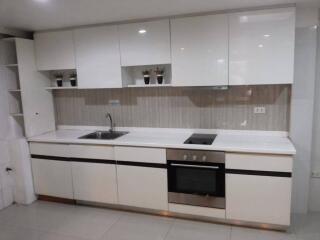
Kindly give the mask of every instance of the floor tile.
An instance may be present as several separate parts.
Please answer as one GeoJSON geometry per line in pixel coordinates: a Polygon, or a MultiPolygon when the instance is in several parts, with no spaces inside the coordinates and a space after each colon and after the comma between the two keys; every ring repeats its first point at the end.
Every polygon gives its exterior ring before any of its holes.
{"type": "Polygon", "coordinates": [[[166,240],[196,240],[194,239],[201,240],[229,240],[230,235],[231,227],[226,225],[221,225],[209,223],[200,222],[183,220],[176,220],[166,238],[166,240]]]}
{"type": "Polygon", "coordinates": [[[231,234],[231,240],[296,240],[295,235],[292,233],[282,232],[267,230],[262,230],[249,228],[239,227],[232,227],[231,234]]]}
{"type": "Polygon", "coordinates": [[[6,225],[2,225],[1,227],[0,225],[0,239],[3,240],[39,240],[39,232],[35,230],[19,227],[11,227],[6,225]]]}
{"type": "Polygon", "coordinates": [[[156,216],[141,214],[129,213],[122,217],[121,217],[119,221],[113,225],[107,233],[103,236],[102,240],[160,240],[164,239],[172,224],[174,220],[170,218],[167,218],[156,216]]]}

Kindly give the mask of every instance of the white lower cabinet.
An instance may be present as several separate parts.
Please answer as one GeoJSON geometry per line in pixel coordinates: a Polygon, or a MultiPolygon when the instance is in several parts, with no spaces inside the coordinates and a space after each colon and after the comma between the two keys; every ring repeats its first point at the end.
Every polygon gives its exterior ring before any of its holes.
{"type": "Polygon", "coordinates": [[[137,207],[160,210],[168,210],[168,201],[167,178],[167,169],[146,167],[117,165],[118,192],[119,196],[119,204],[124,205],[137,207]]]}
{"type": "Polygon", "coordinates": [[[40,195],[44,195],[58,197],[62,198],[73,199],[72,173],[71,170],[71,163],[67,161],[60,161],[44,159],[32,158],[32,167],[34,183],[35,192],[40,195]]]}
{"type": "Polygon", "coordinates": [[[291,178],[283,177],[260,176],[232,174],[226,174],[226,219],[239,220],[251,222],[265,223],[283,225],[287,226],[290,225],[291,191],[291,178]]]}
{"type": "Polygon", "coordinates": [[[114,164],[93,163],[79,162],[72,162],[72,171],[74,194],[74,198],[78,200],[89,201],[103,203],[108,203],[113,204],[117,203],[117,196],[116,173],[116,165],[114,164]]]}

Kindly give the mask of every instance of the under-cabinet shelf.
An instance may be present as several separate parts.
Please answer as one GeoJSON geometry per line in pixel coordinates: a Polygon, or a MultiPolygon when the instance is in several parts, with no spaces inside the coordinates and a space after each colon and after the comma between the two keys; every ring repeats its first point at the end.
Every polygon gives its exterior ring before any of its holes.
{"type": "Polygon", "coordinates": [[[18,67],[18,64],[6,64],[3,66],[8,67],[18,67]]]}
{"type": "Polygon", "coordinates": [[[74,89],[78,89],[78,87],[48,87],[44,89],[49,90],[66,90],[71,89],[69,90],[74,89]]]}
{"type": "Polygon", "coordinates": [[[1,41],[10,42],[15,42],[16,38],[14,37],[9,37],[7,38],[2,38],[1,41]]]}
{"type": "Polygon", "coordinates": [[[126,87],[131,88],[145,88],[160,87],[169,87],[173,85],[171,84],[149,84],[141,85],[137,84],[135,85],[129,85],[126,87]]]}
{"type": "Polygon", "coordinates": [[[13,93],[21,92],[21,90],[19,89],[9,89],[8,92],[13,93]]]}
{"type": "Polygon", "coordinates": [[[11,113],[10,115],[13,117],[23,117],[24,116],[23,113],[11,113]]]}

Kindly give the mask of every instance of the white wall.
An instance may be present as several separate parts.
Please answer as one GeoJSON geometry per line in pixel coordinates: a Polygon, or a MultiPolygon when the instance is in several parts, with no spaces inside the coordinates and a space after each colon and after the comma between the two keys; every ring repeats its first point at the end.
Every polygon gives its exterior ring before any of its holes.
{"type": "MultiPolygon", "coordinates": [[[[320,115],[320,32],[318,27],[318,35],[317,68],[317,74],[315,88],[315,94],[314,117],[313,140],[312,151],[312,165],[311,170],[314,172],[320,172],[320,115]]],[[[310,190],[309,207],[310,211],[320,211],[320,178],[311,178],[310,185],[310,190]]]]}
{"type": "Polygon", "coordinates": [[[292,207],[294,212],[305,213],[308,211],[308,205],[311,164],[311,157],[312,135],[314,96],[314,91],[316,67],[317,33],[317,31],[314,27],[318,22],[318,10],[315,8],[308,8],[298,7],[297,10],[296,35],[295,64],[295,77],[292,92],[290,136],[297,150],[297,153],[294,160],[293,189],[292,207]]]}
{"type": "Polygon", "coordinates": [[[13,180],[11,175],[7,173],[5,169],[8,167],[11,167],[10,160],[9,149],[9,145],[8,141],[12,134],[10,130],[9,113],[8,105],[7,86],[7,76],[5,67],[0,67],[0,209],[1,209],[9,205],[13,202],[13,180]]]}

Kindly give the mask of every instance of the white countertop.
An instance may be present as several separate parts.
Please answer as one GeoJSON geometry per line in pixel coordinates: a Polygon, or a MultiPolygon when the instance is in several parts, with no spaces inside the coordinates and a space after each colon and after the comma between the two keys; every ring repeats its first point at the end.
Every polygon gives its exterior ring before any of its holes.
{"type": "Polygon", "coordinates": [[[69,127],[37,136],[28,139],[29,142],[65,143],[74,144],[116,145],[121,146],[135,146],[146,147],[169,148],[191,149],[202,150],[213,150],[231,152],[262,153],[273,154],[279,154],[294,155],[296,151],[291,141],[284,133],[274,132],[252,131],[213,130],[174,129],[155,129],[133,128],[119,128],[118,131],[129,131],[129,133],[114,140],[99,140],[77,139],[80,137],[96,130],[92,128],[76,128],[72,129],[69,127]],[[193,133],[217,133],[218,135],[212,145],[198,145],[182,144],[193,133]]]}

